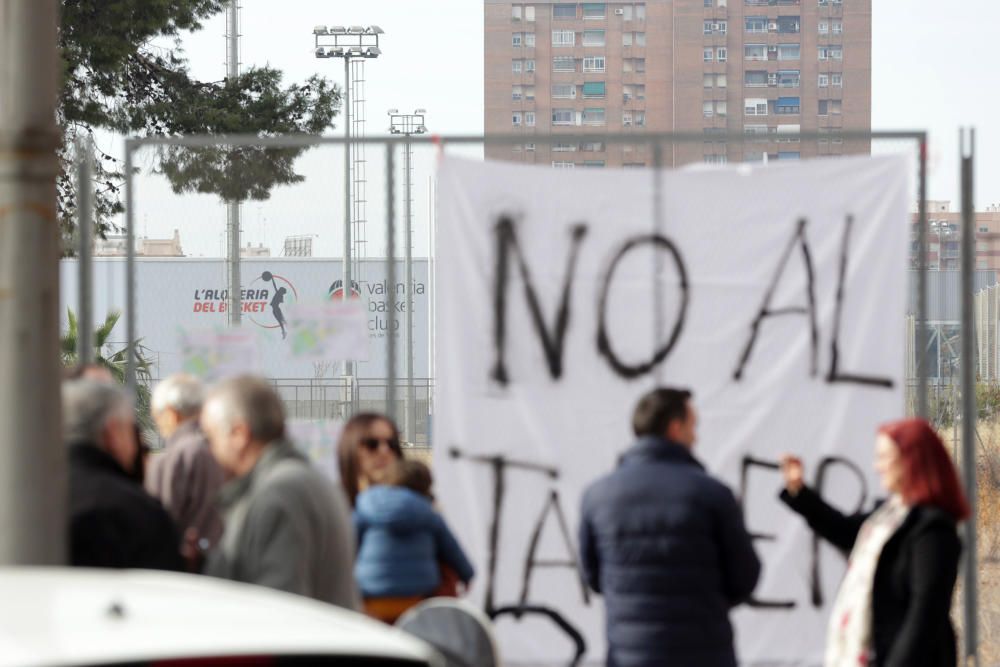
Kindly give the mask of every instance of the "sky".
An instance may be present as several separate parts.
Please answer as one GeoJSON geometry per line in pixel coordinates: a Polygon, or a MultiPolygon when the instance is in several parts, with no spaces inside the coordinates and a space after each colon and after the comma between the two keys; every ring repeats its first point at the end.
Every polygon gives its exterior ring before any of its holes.
{"type": "MultiPolygon", "coordinates": [[[[317,72],[340,84],[343,78],[342,60],[313,58],[313,25],[378,25],[383,29],[381,57],[366,64],[368,136],[385,134],[388,109],[427,109],[427,127],[436,134],[481,134],[483,127],[483,3],[479,0],[440,0],[418,3],[407,0],[288,0],[284,2],[242,0],[242,67],[269,65],[283,71],[287,82],[300,81],[317,72]]],[[[950,200],[958,207],[959,127],[971,126],[977,129],[976,208],[1000,202],[1000,120],[1000,86],[996,85],[995,58],[988,55],[1000,22],[1000,4],[985,0],[873,0],[873,130],[925,129],[929,131],[929,198],[950,200]]],[[[307,182],[274,194],[271,201],[244,205],[244,238],[255,245],[262,242],[278,255],[284,236],[312,233],[317,255],[340,255],[342,207],[343,153],[330,147],[307,152],[298,165],[307,182]]],[[[178,227],[187,254],[217,256],[222,253],[225,211],[216,197],[172,194],[160,178],[143,178],[137,185],[139,199],[136,218],[141,236],[167,237],[178,227]]],[[[207,80],[221,80],[225,65],[224,15],[208,20],[201,32],[184,36],[184,48],[195,76],[207,80]]],[[[414,254],[428,254],[429,179],[434,167],[434,148],[415,149],[413,174],[414,254]]],[[[384,155],[370,148],[368,154],[369,257],[384,253],[384,155]]]]}

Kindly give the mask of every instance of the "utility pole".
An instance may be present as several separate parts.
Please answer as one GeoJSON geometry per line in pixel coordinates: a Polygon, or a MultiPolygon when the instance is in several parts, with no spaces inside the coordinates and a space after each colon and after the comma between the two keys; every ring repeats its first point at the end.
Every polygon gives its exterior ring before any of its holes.
{"type": "Polygon", "coordinates": [[[55,119],[59,77],[57,0],[0,0],[0,155],[0,336],[0,565],[56,565],[66,562],[66,463],[60,425],[59,296],[59,238],[56,208],[57,147],[61,141],[55,119]]]}
{"type": "MultiPolygon", "coordinates": [[[[228,201],[227,206],[227,225],[229,254],[229,322],[231,326],[238,326],[241,322],[241,273],[240,269],[241,223],[240,201],[228,201]]],[[[239,42],[240,38],[239,19],[239,0],[231,0],[228,10],[227,21],[227,78],[234,81],[239,75],[239,42]]]]}
{"type": "Polygon", "coordinates": [[[412,135],[426,133],[425,118],[425,110],[419,108],[412,114],[400,114],[395,108],[387,112],[390,117],[390,133],[404,135],[404,193],[404,262],[405,284],[404,338],[406,377],[407,382],[404,398],[404,432],[409,443],[415,442],[415,407],[413,365],[413,314],[412,219],[412,151],[410,139],[412,135]]]}

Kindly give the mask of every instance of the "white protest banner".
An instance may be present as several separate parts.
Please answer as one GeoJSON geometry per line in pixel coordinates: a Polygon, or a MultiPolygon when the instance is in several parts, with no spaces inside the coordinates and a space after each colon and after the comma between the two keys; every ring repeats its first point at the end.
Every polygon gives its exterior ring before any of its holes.
{"type": "Polygon", "coordinates": [[[369,355],[369,341],[367,327],[367,313],[359,302],[333,302],[296,304],[288,309],[287,319],[291,340],[291,356],[297,358],[308,358],[318,360],[343,360],[366,361],[369,355]]]}
{"type": "Polygon", "coordinates": [[[752,603],[732,613],[742,664],[820,664],[829,610],[844,568],[843,558],[827,545],[816,546],[805,524],[779,502],[780,476],[774,465],[783,451],[797,452],[807,463],[808,480],[836,504],[849,510],[879,494],[871,467],[876,427],[903,413],[903,339],[908,237],[908,160],[895,155],[694,171],[560,170],[445,158],[440,166],[436,275],[438,293],[435,416],[435,479],[445,515],[479,567],[472,598],[495,617],[505,663],[569,665],[579,635],[587,664],[604,664],[603,601],[584,589],[576,564],[579,503],[584,487],[612,469],[631,443],[630,416],[638,397],[658,384],[691,388],[700,418],[696,456],[737,493],[764,569],[752,603]]]}
{"type": "Polygon", "coordinates": [[[261,358],[258,335],[254,330],[237,328],[223,329],[213,330],[181,330],[179,334],[183,370],[206,381],[215,381],[228,376],[260,372],[261,358]]]}

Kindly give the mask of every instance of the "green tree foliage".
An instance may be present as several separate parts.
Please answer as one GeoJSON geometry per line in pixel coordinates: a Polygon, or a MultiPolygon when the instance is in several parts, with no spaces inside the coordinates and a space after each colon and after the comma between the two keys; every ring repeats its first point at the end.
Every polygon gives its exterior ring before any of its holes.
{"type": "MultiPolygon", "coordinates": [[[[74,140],[99,128],[126,135],[151,136],[252,133],[261,136],[296,133],[320,133],[330,127],[340,103],[340,88],[315,75],[303,83],[283,86],[281,72],[268,67],[250,69],[235,79],[206,82],[193,79],[178,40],[180,33],[201,29],[203,21],[227,9],[227,0],[63,0],[60,38],[63,66],[63,82],[58,113],[65,136],[61,156],[63,168],[58,182],[60,221],[66,240],[74,230],[75,197],[72,167],[74,140]],[[170,49],[154,45],[173,38],[170,49]]],[[[302,149],[265,150],[259,148],[187,150],[174,148],[159,151],[159,170],[168,178],[175,192],[214,193],[226,201],[265,200],[273,187],[303,180],[292,168],[302,149]]],[[[96,218],[102,232],[107,231],[114,216],[122,212],[123,165],[113,156],[99,152],[95,188],[96,218]]]]}
{"type": "MultiPolygon", "coordinates": [[[[124,345],[113,351],[110,338],[121,316],[121,311],[112,311],[106,316],[105,321],[96,328],[92,338],[94,346],[93,363],[107,369],[119,384],[125,384],[129,349],[133,349],[136,367],[136,404],[137,418],[140,425],[145,431],[152,431],[153,427],[150,411],[152,374],[150,361],[148,357],[149,350],[138,339],[132,346],[124,345]]],[[[72,310],[67,309],[68,325],[66,332],[61,335],[60,342],[61,361],[64,367],[71,368],[79,363],[78,349],[79,331],[78,321],[72,310]]]]}

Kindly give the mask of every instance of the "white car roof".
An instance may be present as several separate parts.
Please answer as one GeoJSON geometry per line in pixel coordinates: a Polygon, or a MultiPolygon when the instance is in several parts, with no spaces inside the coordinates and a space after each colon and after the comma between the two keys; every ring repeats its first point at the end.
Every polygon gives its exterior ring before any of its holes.
{"type": "Polygon", "coordinates": [[[306,598],[259,587],[229,582],[204,576],[137,570],[107,570],[49,567],[0,567],[0,665],[72,666],[148,660],[241,655],[343,655],[408,660],[421,664],[438,665],[436,654],[426,643],[366,617],[306,598]]]}

